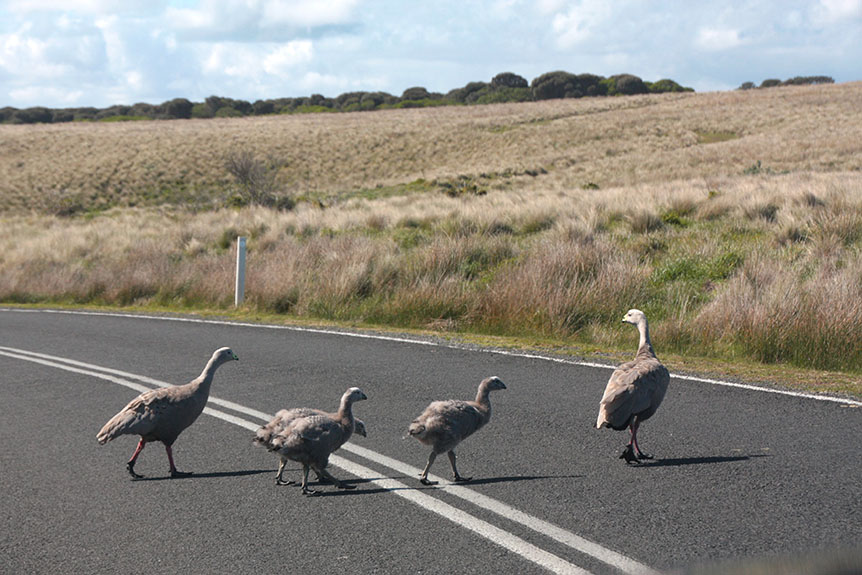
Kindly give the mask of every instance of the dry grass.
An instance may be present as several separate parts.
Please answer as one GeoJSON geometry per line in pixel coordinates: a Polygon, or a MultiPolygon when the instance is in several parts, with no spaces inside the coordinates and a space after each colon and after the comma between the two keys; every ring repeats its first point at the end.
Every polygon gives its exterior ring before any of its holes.
{"type": "MultiPolygon", "coordinates": [[[[358,114],[114,125],[4,126],[0,145],[16,153],[0,155],[6,179],[0,185],[9,209],[0,219],[0,301],[149,306],[192,309],[228,309],[233,301],[233,241],[237,235],[249,236],[247,309],[252,312],[334,321],[526,338],[604,349],[630,349],[632,335],[617,324],[628,307],[641,307],[651,316],[658,352],[685,366],[694,358],[785,365],[862,374],[862,263],[862,84],[720,94],[682,95],[358,114]],[[202,210],[228,193],[223,157],[234,146],[253,146],[257,154],[283,153],[289,158],[277,176],[281,184],[326,202],[301,202],[289,213],[259,207],[202,210]],[[66,178],[68,193],[92,198],[92,205],[148,204],[133,173],[148,166],[196,193],[195,210],[175,206],[121,208],[73,218],[20,210],[50,205],[51,195],[23,187],[21,181],[37,181],[50,191],[57,178],[66,178]],[[79,153],[63,173],[23,176],[31,162],[50,170],[33,146],[82,146],[81,137],[88,136],[90,154],[79,153]],[[129,186],[115,193],[92,191],[110,164],[129,186]],[[458,194],[440,183],[445,177],[469,191],[458,194]]],[[[840,389],[862,395],[862,384],[840,389]]]]}
{"type": "Polygon", "coordinates": [[[530,191],[535,188],[568,191],[593,183],[605,188],[671,181],[734,176],[760,163],[761,171],[852,171],[862,169],[862,83],[699,94],[676,94],[358,113],[177,121],[0,126],[0,194],[3,210],[56,209],[72,204],[85,211],[115,206],[176,204],[219,205],[237,187],[224,162],[235,153],[253,153],[277,167],[274,192],[328,198],[402,185],[419,179],[445,181],[464,175],[479,179],[483,188],[530,191]],[[735,139],[703,138],[703,134],[731,134],[735,139]]]}

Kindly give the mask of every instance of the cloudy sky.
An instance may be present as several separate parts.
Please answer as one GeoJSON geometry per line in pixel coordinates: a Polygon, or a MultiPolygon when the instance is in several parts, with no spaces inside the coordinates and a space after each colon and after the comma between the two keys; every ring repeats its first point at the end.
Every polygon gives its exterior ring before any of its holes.
{"type": "Polygon", "coordinates": [[[651,81],[667,77],[700,91],[734,89],[743,82],[803,75],[829,75],[839,82],[862,80],[862,0],[664,0],[445,0],[413,1],[375,0],[0,0],[0,106],[97,107],[140,102],[159,103],[180,96],[197,102],[212,94],[246,100],[321,94],[332,97],[347,91],[384,91],[397,95],[413,85],[444,93],[472,81],[488,81],[499,72],[513,72],[529,80],[552,70],[603,75],[631,73],[651,81]]]}

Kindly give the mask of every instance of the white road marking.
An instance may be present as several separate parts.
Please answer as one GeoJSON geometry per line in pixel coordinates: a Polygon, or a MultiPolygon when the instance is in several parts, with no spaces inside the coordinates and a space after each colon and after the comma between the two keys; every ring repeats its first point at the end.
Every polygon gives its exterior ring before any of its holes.
{"type": "MultiPolygon", "coordinates": [[[[65,310],[0,308],[4,312],[29,313],[45,313],[113,317],[129,319],[142,319],[216,325],[247,327],[262,329],[282,330],[378,340],[471,351],[546,361],[563,364],[614,370],[616,366],[612,365],[561,358],[528,353],[493,349],[472,349],[450,344],[404,337],[400,337],[295,326],[284,326],[231,321],[176,317],[166,317],[141,314],[126,314],[114,312],[98,312],[65,310]]],[[[788,396],[862,407],[862,401],[822,394],[817,394],[777,389],[755,385],[738,383],[721,380],[672,373],[671,377],[675,379],[788,396]]]]}
{"type": "MultiPolygon", "coordinates": [[[[439,489],[465,500],[475,505],[533,530],[573,549],[593,557],[626,573],[646,575],[657,573],[645,565],[541,519],[521,511],[506,504],[477,492],[463,485],[451,483],[446,479],[429,473],[429,479],[439,482],[439,489]]],[[[418,476],[422,470],[355,444],[346,443],[342,449],[409,476],[418,476]]]]}
{"type": "MultiPolygon", "coordinates": [[[[378,472],[333,454],[330,460],[332,464],[445,518],[555,573],[585,575],[589,572],[502,529],[394,479],[380,477],[378,472]]],[[[497,514],[630,574],[652,575],[656,572],[642,564],[551,524],[462,486],[448,486],[443,489],[478,506],[497,514]]],[[[0,346],[0,355],[27,361],[105,380],[142,392],[148,391],[152,388],[118,377],[120,375],[162,387],[173,385],[155,379],[61,357],[8,347],[0,346]]],[[[417,475],[420,470],[376,452],[347,443],[342,449],[400,472],[417,475]]],[[[255,432],[261,424],[206,406],[204,413],[255,432]]],[[[258,418],[263,422],[269,421],[272,415],[211,396],[208,401],[258,418]]]]}

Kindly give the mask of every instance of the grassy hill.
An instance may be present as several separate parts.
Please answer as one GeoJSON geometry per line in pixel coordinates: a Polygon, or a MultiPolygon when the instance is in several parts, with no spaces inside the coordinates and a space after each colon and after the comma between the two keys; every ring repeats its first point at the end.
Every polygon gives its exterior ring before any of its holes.
{"type": "Polygon", "coordinates": [[[250,236],[246,314],[427,330],[551,347],[564,352],[632,354],[632,334],[617,324],[628,307],[646,310],[659,354],[677,369],[715,370],[860,395],[862,365],[862,83],[701,94],[688,93],[357,113],[127,123],[0,126],[0,247],[0,301],[228,312],[232,305],[233,241],[238,234],[250,236]],[[245,204],[258,200],[288,209],[245,204]]]}

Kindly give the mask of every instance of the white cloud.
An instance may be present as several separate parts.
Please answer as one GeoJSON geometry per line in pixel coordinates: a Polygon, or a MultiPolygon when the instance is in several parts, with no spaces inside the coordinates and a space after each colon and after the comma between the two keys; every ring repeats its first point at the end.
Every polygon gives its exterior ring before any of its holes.
{"type": "Polygon", "coordinates": [[[862,18],[862,0],[820,0],[819,5],[821,19],[827,22],[837,22],[848,19],[862,18]]]}
{"type": "Polygon", "coordinates": [[[240,44],[232,43],[218,43],[207,46],[206,50],[208,53],[202,63],[204,72],[210,75],[236,77],[251,78],[259,74],[259,66],[256,58],[251,48],[240,44]]]}
{"type": "Polygon", "coordinates": [[[357,0],[332,0],[325,2],[317,0],[265,0],[262,10],[262,23],[266,26],[272,26],[287,25],[303,27],[313,27],[348,23],[353,17],[354,8],[358,4],[357,0]]]}
{"type": "Polygon", "coordinates": [[[207,43],[199,48],[199,62],[205,74],[216,80],[220,77],[226,79],[240,79],[260,81],[267,75],[282,78],[288,75],[299,67],[311,61],[313,57],[313,43],[308,40],[300,40],[282,44],[253,44],[233,42],[207,43]]]}
{"type": "Polygon", "coordinates": [[[278,75],[282,75],[286,74],[288,70],[300,64],[306,63],[311,61],[313,57],[313,49],[312,42],[308,40],[302,40],[300,41],[294,41],[278,47],[271,52],[264,58],[263,65],[263,69],[267,74],[278,75]]]}
{"type": "Polygon", "coordinates": [[[39,78],[53,78],[68,72],[68,67],[64,64],[53,62],[50,56],[52,46],[50,42],[37,38],[28,35],[26,29],[18,33],[0,35],[0,69],[14,75],[21,75],[39,78]]]}
{"type": "Polygon", "coordinates": [[[40,105],[45,105],[52,107],[70,106],[79,103],[85,95],[83,91],[79,90],[69,90],[63,87],[55,87],[40,85],[38,86],[32,86],[11,90],[8,95],[15,101],[20,102],[22,107],[28,107],[40,105]]]}
{"type": "Polygon", "coordinates": [[[701,28],[698,32],[695,41],[695,45],[699,48],[706,51],[713,52],[726,50],[738,47],[744,43],[740,36],[739,30],[734,29],[712,28],[701,28]]]}
{"type": "Polygon", "coordinates": [[[569,49],[590,39],[598,28],[606,22],[611,14],[612,7],[609,3],[599,0],[585,0],[577,5],[571,7],[566,11],[555,14],[552,21],[552,28],[556,41],[557,47],[564,50],[569,49]]]}
{"type": "Polygon", "coordinates": [[[137,12],[144,12],[155,13],[161,11],[163,2],[158,0],[75,0],[71,2],[67,0],[8,0],[3,3],[5,9],[17,14],[27,14],[37,12],[59,12],[85,14],[96,14],[115,15],[120,13],[137,12]]]}
{"type": "Polygon", "coordinates": [[[115,15],[99,18],[95,23],[96,26],[101,32],[105,47],[106,54],[109,64],[115,72],[119,72],[126,66],[126,54],[125,45],[122,32],[119,25],[120,19],[115,15]]]}
{"type": "Polygon", "coordinates": [[[213,11],[169,7],[165,13],[165,18],[173,28],[180,29],[204,29],[214,27],[216,20],[216,13],[213,11]]]}
{"type": "Polygon", "coordinates": [[[566,3],[565,0],[537,0],[536,5],[540,14],[545,15],[556,13],[564,7],[566,3]]]}
{"type": "Polygon", "coordinates": [[[333,90],[341,90],[348,86],[349,82],[334,75],[326,74],[322,74],[315,72],[307,72],[301,79],[299,83],[301,88],[309,93],[314,92],[329,93],[333,90]]]}

